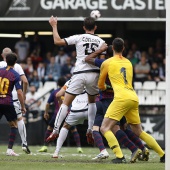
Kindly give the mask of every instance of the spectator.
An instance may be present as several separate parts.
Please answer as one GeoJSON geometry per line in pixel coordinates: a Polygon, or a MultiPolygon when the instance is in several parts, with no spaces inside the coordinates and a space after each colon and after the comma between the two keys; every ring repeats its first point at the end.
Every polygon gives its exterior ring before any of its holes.
{"type": "Polygon", "coordinates": [[[151,66],[150,72],[148,76],[148,79],[152,81],[156,81],[156,82],[160,81],[160,76],[159,78],[160,72],[157,62],[153,62],[151,66]]]}
{"type": "Polygon", "coordinates": [[[37,51],[33,51],[30,56],[34,67],[36,69],[38,67],[38,63],[42,61],[43,60],[42,57],[39,56],[36,52],[37,51]]]}
{"type": "Polygon", "coordinates": [[[138,81],[143,82],[148,80],[148,75],[150,71],[150,67],[149,63],[147,63],[146,55],[145,57],[144,54],[141,58],[141,60],[135,67],[135,81],[138,81]]]}
{"type": "Polygon", "coordinates": [[[131,51],[130,49],[127,55],[128,60],[129,59],[133,66],[133,67],[138,63],[138,59],[134,57],[132,49],[131,51]]]}
{"type": "Polygon", "coordinates": [[[50,58],[53,57],[52,54],[52,52],[48,51],[46,54],[44,61],[45,65],[45,66],[50,63],[50,58]]]}
{"type": "Polygon", "coordinates": [[[30,44],[30,53],[31,53],[35,52],[37,55],[38,56],[42,56],[44,51],[44,47],[43,43],[39,40],[39,37],[37,33],[36,33],[33,38],[33,40],[30,44]]]}
{"type": "Polygon", "coordinates": [[[136,43],[133,43],[131,47],[131,49],[133,52],[134,57],[138,59],[138,62],[141,58],[141,52],[139,51],[136,43]]]}
{"type": "Polygon", "coordinates": [[[51,57],[50,59],[50,63],[48,64],[47,65],[46,73],[45,77],[45,81],[57,81],[58,79],[61,75],[60,71],[61,69],[59,64],[55,63],[55,57],[51,57]]]}
{"type": "Polygon", "coordinates": [[[69,57],[66,58],[66,62],[61,68],[61,76],[62,76],[67,80],[71,78],[72,74],[71,75],[71,70],[73,66],[71,63],[71,58],[69,57]]]}
{"type": "Polygon", "coordinates": [[[39,80],[44,84],[44,83],[45,79],[44,81],[45,73],[45,66],[43,62],[40,62],[38,65],[37,71],[39,80]]]}
{"type": "Polygon", "coordinates": [[[154,60],[155,56],[154,51],[154,49],[151,45],[148,49],[147,54],[148,58],[148,62],[151,66],[151,64],[154,60]]]}
{"type": "Polygon", "coordinates": [[[28,79],[29,84],[31,84],[35,86],[37,91],[40,85],[40,82],[38,76],[37,70],[34,70],[32,74],[31,73],[28,79]]]}
{"type": "Polygon", "coordinates": [[[40,111],[39,106],[41,105],[41,101],[39,99],[38,101],[36,100],[40,98],[40,94],[37,92],[36,91],[36,87],[32,84],[30,84],[29,92],[26,94],[26,100],[25,102],[28,106],[28,111],[32,113],[34,118],[36,118],[38,114],[40,111]]]}
{"type": "Polygon", "coordinates": [[[18,62],[22,62],[25,61],[28,55],[29,51],[29,46],[30,46],[28,41],[25,40],[25,36],[26,35],[22,34],[21,39],[17,42],[16,42],[15,46],[15,50],[18,56],[18,62]]]}
{"type": "Polygon", "coordinates": [[[55,62],[59,64],[61,66],[63,66],[66,62],[66,58],[69,56],[65,53],[64,48],[65,47],[60,47],[58,51],[58,53],[55,57],[55,62]]]}
{"type": "Polygon", "coordinates": [[[31,57],[28,57],[26,61],[26,65],[24,66],[26,66],[24,70],[27,77],[28,79],[29,77],[29,76],[33,73],[34,69],[31,57]]]}
{"type": "Polygon", "coordinates": [[[160,68],[160,77],[162,81],[165,81],[165,71],[166,59],[164,57],[163,62],[163,63],[161,67],[160,68]]]}

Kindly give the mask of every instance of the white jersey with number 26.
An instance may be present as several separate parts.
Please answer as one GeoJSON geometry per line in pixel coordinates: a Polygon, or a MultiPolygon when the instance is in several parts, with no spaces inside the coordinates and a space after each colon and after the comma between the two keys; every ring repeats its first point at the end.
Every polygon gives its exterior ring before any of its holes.
{"type": "Polygon", "coordinates": [[[76,60],[77,58],[75,66],[74,73],[82,71],[93,70],[99,70],[99,68],[93,65],[89,64],[85,62],[84,61],[86,56],[94,52],[100,48],[101,46],[105,41],[101,39],[101,38],[96,35],[92,34],[90,34],[84,33],[86,34],[74,35],[64,39],[68,45],[75,45],[76,47],[76,51],[77,53],[76,60]]]}

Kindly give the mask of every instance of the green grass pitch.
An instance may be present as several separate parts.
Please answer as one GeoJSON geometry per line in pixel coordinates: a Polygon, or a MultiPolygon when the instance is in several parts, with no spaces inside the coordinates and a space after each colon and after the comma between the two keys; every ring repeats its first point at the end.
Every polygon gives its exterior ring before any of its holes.
{"type": "Polygon", "coordinates": [[[62,158],[57,159],[51,158],[52,155],[56,147],[52,146],[48,147],[48,152],[44,153],[40,153],[36,150],[40,149],[40,146],[31,146],[29,147],[32,152],[32,154],[28,155],[23,152],[21,148],[21,146],[14,146],[14,148],[15,152],[20,154],[20,156],[18,157],[7,156],[5,155],[7,146],[1,145],[0,146],[0,169],[3,170],[164,170],[165,168],[165,164],[163,163],[159,163],[159,157],[156,153],[151,150],[150,151],[150,160],[147,162],[142,161],[138,161],[134,163],[133,164],[129,163],[131,154],[129,150],[123,148],[123,152],[126,158],[127,162],[126,164],[112,164],[111,161],[114,157],[114,155],[110,149],[106,149],[110,152],[110,156],[108,159],[100,161],[95,161],[91,159],[96,156],[99,152],[100,151],[96,148],[91,147],[85,148],[83,148],[83,154],[81,154],[77,153],[77,151],[75,147],[63,147],[61,150],[61,154],[62,158]]]}

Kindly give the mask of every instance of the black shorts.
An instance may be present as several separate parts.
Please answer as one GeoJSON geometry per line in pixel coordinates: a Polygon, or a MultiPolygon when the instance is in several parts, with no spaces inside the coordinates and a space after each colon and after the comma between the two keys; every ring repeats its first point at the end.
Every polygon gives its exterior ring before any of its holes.
{"type": "Polygon", "coordinates": [[[4,114],[4,116],[5,116],[8,122],[14,121],[17,120],[17,115],[15,109],[13,105],[0,105],[0,120],[4,114]]]}
{"type": "Polygon", "coordinates": [[[96,104],[97,110],[95,119],[94,124],[94,126],[99,126],[100,127],[104,118],[104,116],[106,112],[106,111],[110,104],[113,100],[114,99],[109,98],[111,99],[102,99],[101,101],[97,101],[96,104]]]}

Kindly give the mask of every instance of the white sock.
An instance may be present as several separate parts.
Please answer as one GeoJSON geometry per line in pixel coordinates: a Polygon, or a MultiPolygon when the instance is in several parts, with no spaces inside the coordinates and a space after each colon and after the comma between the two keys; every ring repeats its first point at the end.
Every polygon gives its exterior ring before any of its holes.
{"type": "Polygon", "coordinates": [[[58,134],[59,130],[59,129],[68,112],[68,106],[64,104],[62,104],[57,114],[54,125],[54,129],[53,132],[57,132],[58,134]]]}
{"type": "Polygon", "coordinates": [[[94,122],[96,114],[97,108],[96,107],[96,103],[89,103],[88,106],[88,129],[92,129],[94,122]]]}
{"type": "Polygon", "coordinates": [[[58,139],[57,138],[57,143],[55,152],[56,152],[58,155],[63,144],[67,137],[68,133],[68,129],[64,128],[61,128],[58,139]]]}
{"type": "Polygon", "coordinates": [[[26,136],[26,129],[25,124],[23,120],[24,119],[17,121],[18,126],[18,130],[22,141],[22,145],[23,144],[27,145],[26,136]]]}

